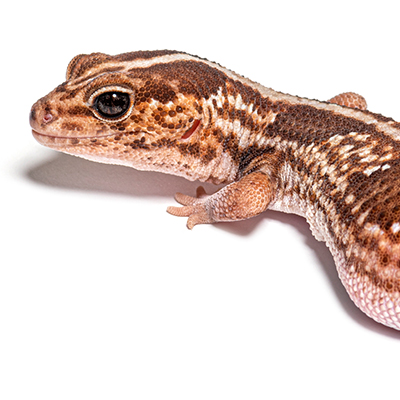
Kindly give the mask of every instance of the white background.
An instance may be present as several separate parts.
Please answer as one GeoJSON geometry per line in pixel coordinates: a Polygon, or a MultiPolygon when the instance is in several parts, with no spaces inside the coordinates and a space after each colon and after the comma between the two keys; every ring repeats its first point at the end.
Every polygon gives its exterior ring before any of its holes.
{"type": "Polygon", "coordinates": [[[60,2],[39,0],[3,5],[1,31],[1,138],[0,175],[1,191],[0,292],[0,399],[119,399],[157,400],[228,399],[380,399],[398,397],[400,373],[400,332],[381,326],[362,314],[349,299],[338,278],[331,255],[323,244],[314,240],[303,218],[270,211],[255,219],[234,224],[196,227],[192,232],[185,228],[186,219],[169,216],[165,211],[176,191],[193,194],[197,184],[167,175],[93,163],[41,147],[32,137],[27,118],[32,104],[63,81],[68,61],[77,54],[98,51],[113,54],[129,51],[167,48],[186,51],[215,61],[278,91],[324,100],[344,91],[357,91],[368,99],[369,109],[400,120],[399,40],[400,36],[399,11],[395,1],[230,1],[76,1],[60,2]]]}

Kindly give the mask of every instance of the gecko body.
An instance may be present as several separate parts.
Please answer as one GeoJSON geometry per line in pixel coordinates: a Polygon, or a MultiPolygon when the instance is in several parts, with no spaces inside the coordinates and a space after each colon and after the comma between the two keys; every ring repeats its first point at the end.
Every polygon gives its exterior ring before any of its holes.
{"type": "Polygon", "coordinates": [[[198,180],[227,185],[210,196],[200,187],[195,198],[177,193],[176,199],[184,207],[169,207],[168,211],[173,215],[189,217],[187,224],[190,229],[197,224],[240,220],[252,217],[270,209],[299,214],[306,218],[315,237],[326,242],[334,258],[340,277],[350,296],[357,306],[376,321],[400,331],[400,124],[389,118],[367,111],[364,98],[351,93],[339,95],[327,102],[306,99],[280,93],[256,83],[210,61],[176,51],[144,51],[111,56],[100,53],[76,56],[67,67],[67,80],[32,106],[30,120],[34,137],[42,144],[56,150],[86,158],[90,160],[179,175],[191,180],[198,180]]]}

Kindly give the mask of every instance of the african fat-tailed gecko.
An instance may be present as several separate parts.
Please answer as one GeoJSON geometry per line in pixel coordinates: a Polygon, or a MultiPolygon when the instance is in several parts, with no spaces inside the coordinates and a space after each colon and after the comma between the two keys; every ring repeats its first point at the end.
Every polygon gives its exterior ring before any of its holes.
{"type": "Polygon", "coordinates": [[[357,306],[376,321],[400,331],[400,124],[391,119],[366,111],[365,99],[355,94],[342,94],[326,102],[305,99],[280,93],[264,87],[207,60],[174,51],[144,51],[111,56],[99,53],[76,56],[68,65],[66,81],[40,100],[31,109],[30,120],[34,137],[42,144],[50,148],[96,161],[129,166],[142,170],[153,170],[182,176],[188,179],[228,184],[213,195],[206,195],[203,189],[199,189],[196,198],[177,193],[176,199],[184,207],[168,207],[172,215],[188,217],[187,227],[191,228],[197,224],[246,219],[271,209],[294,213],[305,216],[316,239],[325,241],[332,252],[340,277],[350,296],[357,306]]]}

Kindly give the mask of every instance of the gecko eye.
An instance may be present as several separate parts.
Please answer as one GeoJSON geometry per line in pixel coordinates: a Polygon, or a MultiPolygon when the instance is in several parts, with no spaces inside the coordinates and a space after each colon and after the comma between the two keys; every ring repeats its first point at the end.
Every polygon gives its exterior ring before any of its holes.
{"type": "Polygon", "coordinates": [[[119,118],[120,117],[127,113],[130,108],[131,103],[130,96],[128,93],[112,91],[110,92],[106,92],[101,94],[95,98],[93,105],[96,110],[101,117],[111,119],[119,118]]]}

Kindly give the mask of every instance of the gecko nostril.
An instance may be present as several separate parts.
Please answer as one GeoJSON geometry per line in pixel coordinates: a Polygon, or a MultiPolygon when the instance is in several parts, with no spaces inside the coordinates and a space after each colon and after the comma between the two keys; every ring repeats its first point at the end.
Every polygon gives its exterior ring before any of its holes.
{"type": "Polygon", "coordinates": [[[43,115],[43,121],[44,123],[48,123],[53,119],[53,115],[51,113],[47,112],[43,115]]]}

